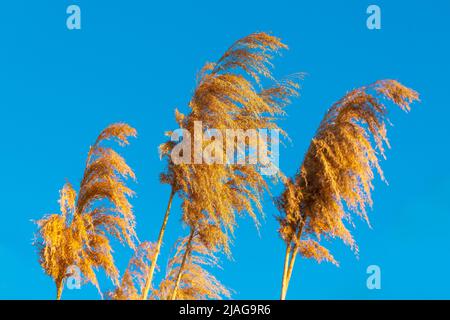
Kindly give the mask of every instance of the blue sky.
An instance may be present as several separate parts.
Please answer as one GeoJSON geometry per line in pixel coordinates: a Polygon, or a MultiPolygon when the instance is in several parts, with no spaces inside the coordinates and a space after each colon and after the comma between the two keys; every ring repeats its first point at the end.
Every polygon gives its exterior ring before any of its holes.
{"type": "MultiPolygon", "coordinates": [[[[0,298],[52,299],[55,295],[54,283],[40,268],[32,242],[35,226],[32,222],[46,213],[58,212],[58,191],[66,180],[79,184],[88,148],[101,130],[110,123],[124,121],[137,128],[139,135],[122,153],[136,172],[139,182],[132,185],[138,196],[133,201],[141,240],[156,240],[170,188],[159,184],[158,176],[164,165],[158,158],[157,147],[164,139],[163,132],[175,128],[174,107],[184,112],[194,87],[196,73],[206,61],[214,61],[236,40],[255,31],[272,32],[291,47],[276,61],[275,75],[281,76],[301,71],[309,74],[303,82],[302,95],[287,109],[289,116],[280,123],[290,135],[293,142],[280,150],[280,166],[287,175],[294,174],[323,115],[330,105],[351,89],[384,78],[394,78],[420,92],[422,101],[407,115],[394,108],[390,118],[394,124],[389,133],[392,146],[383,165],[389,186],[376,179],[373,209],[370,213],[373,229],[358,221],[354,233],[360,248],[359,258],[340,243],[330,245],[341,267],[298,259],[287,296],[291,299],[344,298],[378,299],[383,298],[450,298],[450,235],[449,174],[447,170],[449,152],[448,133],[448,94],[450,66],[449,24],[450,2],[442,0],[429,3],[422,1],[334,1],[159,1],[43,0],[37,1],[3,0],[0,12],[0,111],[4,135],[1,150],[0,298]],[[70,31],[65,27],[66,7],[72,4],[80,5],[82,12],[82,30],[70,31]],[[366,7],[371,4],[380,5],[382,14],[382,29],[373,31],[366,29],[366,7]],[[366,267],[373,264],[380,265],[382,274],[382,290],[367,290],[366,285],[366,267]]],[[[220,280],[235,291],[234,298],[251,299],[278,299],[284,247],[276,232],[275,209],[268,197],[264,204],[265,218],[259,236],[250,219],[240,219],[233,250],[233,261],[223,261],[223,270],[214,273],[220,280]]],[[[163,271],[172,245],[178,236],[186,234],[180,223],[179,200],[170,219],[160,264],[163,271]]],[[[63,299],[95,299],[99,296],[90,284],[79,290],[64,290],[63,299]]],[[[122,271],[132,253],[119,245],[116,249],[117,264],[122,271]]],[[[100,275],[102,290],[112,285],[100,275]]]]}

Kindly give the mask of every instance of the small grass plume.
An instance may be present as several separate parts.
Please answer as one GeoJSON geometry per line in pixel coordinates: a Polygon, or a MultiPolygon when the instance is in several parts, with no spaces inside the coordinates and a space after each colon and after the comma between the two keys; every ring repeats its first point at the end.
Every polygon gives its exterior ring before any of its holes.
{"type": "Polygon", "coordinates": [[[385,180],[378,159],[384,156],[385,146],[389,146],[387,135],[387,109],[382,99],[386,99],[395,104],[405,111],[409,111],[411,103],[419,99],[418,93],[393,80],[382,80],[370,85],[351,91],[329,109],[309,147],[299,171],[294,178],[285,180],[285,190],[276,202],[282,215],[278,219],[280,224],[279,233],[287,245],[282,283],[281,299],[285,298],[296,256],[299,252],[304,258],[313,258],[319,262],[326,261],[338,264],[328,250],[319,244],[320,239],[339,238],[357,252],[356,243],[345,223],[352,224],[352,213],[368,222],[367,206],[372,206],[371,192],[373,188],[374,169],[385,180]]]}
{"type": "Polygon", "coordinates": [[[79,268],[85,281],[90,282],[100,290],[95,271],[101,267],[114,283],[118,283],[118,273],[113,259],[109,236],[113,237],[133,248],[135,247],[135,219],[128,198],[133,195],[133,191],[126,186],[124,180],[129,177],[135,178],[133,171],[119,154],[111,148],[104,147],[100,144],[106,140],[114,140],[123,146],[128,144],[128,137],[137,135],[135,129],[125,124],[119,123],[111,125],[101,132],[94,145],[90,148],[82,181],[80,186],[78,195],[70,183],[66,183],[60,193],[60,213],[47,215],[37,222],[38,228],[35,244],[39,251],[39,261],[43,269],[55,281],[57,289],[57,299],[60,299],[64,282],[69,275],[67,271],[69,267],[74,265],[79,268]]]}
{"type": "Polygon", "coordinates": [[[172,299],[185,300],[198,300],[215,299],[230,298],[231,292],[217,280],[206,268],[219,267],[218,260],[214,255],[214,251],[207,247],[208,244],[199,232],[192,232],[189,236],[179,240],[176,246],[176,251],[174,255],[170,260],[167,269],[166,278],[161,282],[159,290],[155,290],[155,298],[162,300],[172,299]],[[190,253],[185,254],[186,250],[190,253]]]}
{"type": "Polygon", "coordinates": [[[126,270],[119,284],[114,291],[108,293],[108,298],[115,300],[137,300],[141,299],[142,293],[145,283],[145,279],[153,258],[154,260],[155,244],[148,242],[143,242],[138,246],[129,262],[126,270]]]}

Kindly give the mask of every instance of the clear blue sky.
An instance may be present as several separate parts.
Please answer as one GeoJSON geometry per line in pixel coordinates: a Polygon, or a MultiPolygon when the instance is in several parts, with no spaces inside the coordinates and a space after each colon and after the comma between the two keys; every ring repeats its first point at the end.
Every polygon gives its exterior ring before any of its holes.
{"type": "MultiPolygon", "coordinates": [[[[141,240],[155,240],[169,194],[169,187],[159,185],[158,176],[164,165],[158,158],[157,147],[164,139],[163,132],[175,128],[173,113],[175,106],[184,112],[195,84],[195,75],[205,62],[216,60],[232,42],[254,31],[267,31],[282,38],[291,48],[276,63],[275,75],[281,76],[300,71],[309,73],[303,83],[302,96],[288,108],[289,117],[281,123],[291,136],[292,143],[281,149],[280,167],[286,174],[293,175],[326,109],[350,89],[384,78],[394,78],[420,92],[422,103],[414,105],[409,116],[395,109],[390,115],[395,126],[390,130],[391,149],[383,166],[390,185],[384,185],[379,179],[375,182],[374,205],[371,217],[373,230],[358,221],[355,233],[360,249],[359,259],[340,243],[330,245],[341,267],[298,260],[287,298],[450,298],[450,211],[448,197],[450,190],[448,126],[450,111],[448,100],[450,65],[449,25],[450,1],[434,1],[339,1],[171,1],[3,0],[0,8],[0,107],[3,135],[1,150],[0,298],[52,299],[55,295],[54,282],[40,269],[35,251],[31,244],[35,227],[31,220],[40,218],[43,214],[57,212],[58,191],[67,179],[75,184],[79,184],[88,148],[101,130],[110,123],[124,121],[137,128],[139,136],[123,154],[137,173],[138,183],[133,186],[139,196],[133,200],[141,240]],[[82,31],[70,31],[65,27],[66,9],[69,4],[79,4],[82,11],[82,31]],[[374,2],[382,9],[382,30],[372,32],[366,28],[366,7],[374,2]],[[366,267],[372,264],[380,265],[382,272],[382,290],[371,291],[366,288],[366,267]]],[[[266,217],[259,236],[249,219],[241,219],[233,250],[234,260],[223,262],[224,271],[214,272],[222,282],[235,291],[234,298],[278,299],[284,247],[276,232],[275,209],[269,200],[264,202],[266,217]]],[[[187,233],[180,225],[180,213],[177,200],[170,220],[160,265],[164,269],[169,251],[178,235],[187,233]]],[[[64,290],[63,298],[98,298],[96,290],[89,285],[79,290],[64,290]]],[[[123,270],[131,254],[130,250],[117,246],[116,251],[118,266],[123,270]]],[[[101,287],[106,290],[112,286],[101,276],[101,287]]]]}

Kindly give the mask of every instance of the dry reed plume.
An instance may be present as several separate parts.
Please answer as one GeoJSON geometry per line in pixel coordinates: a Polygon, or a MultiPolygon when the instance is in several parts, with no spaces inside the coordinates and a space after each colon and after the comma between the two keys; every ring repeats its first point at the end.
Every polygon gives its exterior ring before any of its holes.
{"type": "MultiPolygon", "coordinates": [[[[39,251],[39,260],[43,269],[55,282],[59,300],[71,266],[78,266],[85,282],[93,283],[101,294],[96,274],[97,269],[102,268],[116,287],[107,294],[109,298],[118,300],[131,299],[214,299],[229,298],[232,293],[208,270],[219,265],[217,256],[222,253],[231,257],[231,244],[238,217],[248,215],[259,227],[259,217],[263,215],[261,198],[269,187],[261,172],[261,163],[230,164],[227,157],[230,149],[238,153],[243,150],[237,138],[219,145],[208,139],[197,140],[194,130],[196,121],[202,122],[203,130],[214,129],[221,130],[275,129],[286,135],[275,121],[284,116],[291,97],[298,95],[297,75],[277,82],[271,74],[271,60],[280,50],[288,48],[279,39],[265,33],[254,33],[235,42],[216,63],[207,63],[199,73],[195,90],[189,104],[189,113],[185,115],[175,109],[176,123],[194,138],[190,143],[191,150],[213,148],[216,163],[196,163],[194,153],[187,162],[175,163],[172,157],[174,153],[184,159],[184,150],[177,149],[179,142],[170,140],[160,145],[160,155],[168,164],[160,178],[161,183],[170,185],[171,191],[157,241],[139,243],[135,230],[135,219],[129,199],[134,192],[125,185],[126,178],[136,179],[134,173],[121,156],[111,148],[102,146],[106,140],[115,140],[121,146],[127,145],[129,136],[136,137],[136,130],[125,124],[114,124],[103,130],[89,151],[78,194],[69,182],[60,191],[60,213],[47,215],[37,222],[38,228],[35,244],[39,251]],[[173,200],[176,194],[181,200],[182,221],[189,229],[189,234],[176,243],[174,254],[168,263],[166,275],[157,288],[153,288],[153,279],[162,245],[173,200]],[[110,238],[116,239],[135,250],[120,281],[112,253],[110,238]],[[273,82],[273,86],[265,87],[265,82],[273,82]]],[[[389,144],[387,137],[387,110],[384,99],[397,105],[404,111],[409,111],[411,103],[419,99],[418,93],[393,80],[382,80],[352,91],[331,106],[321,123],[305,155],[298,173],[292,178],[286,178],[279,170],[273,179],[282,179],[285,189],[275,201],[279,210],[279,233],[286,246],[280,298],[285,299],[297,256],[338,264],[334,257],[320,242],[324,239],[339,238],[355,252],[359,250],[347,225],[352,225],[353,214],[369,222],[366,208],[372,206],[371,196],[375,171],[385,180],[379,162],[389,144]]],[[[257,136],[258,147],[270,151],[269,142],[257,136]]]]}
{"type": "MultiPolygon", "coordinates": [[[[290,79],[278,82],[268,89],[258,90],[254,85],[259,86],[262,77],[273,79],[269,70],[270,60],[273,54],[286,47],[278,38],[262,33],[254,33],[234,43],[216,63],[207,63],[199,74],[197,85],[189,105],[190,113],[185,115],[176,110],[175,114],[178,125],[193,134],[195,121],[201,121],[206,129],[214,128],[219,130],[232,129],[279,129],[274,120],[285,113],[283,109],[289,102],[289,97],[297,94],[298,85],[290,79]]],[[[240,215],[248,213],[258,225],[256,207],[259,212],[262,208],[260,198],[267,185],[260,173],[257,165],[224,165],[225,161],[221,161],[222,164],[191,164],[195,162],[174,164],[171,158],[176,142],[168,141],[160,146],[161,157],[168,161],[167,171],[161,175],[161,182],[169,184],[172,190],[156,246],[155,258],[152,262],[142,298],[147,299],[152,284],[152,280],[161,246],[173,196],[177,193],[182,202],[183,221],[191,228],[191,236],[208,229],[200,223],[207,220],[209,225],[213,225],[222,230],[223,238],[217,243],[217,238],[209,237],[212,246],[219,245],[226,254],[230,254],[228,235],[232,234],[236,223],[236,213],[240,215]]],[[[215,153],[225,155],[225,149],[220,149],[215,153]]],[[[190,250],[184,250],[184,256],[189,255],[190,250]]],[[[180,265],[180,275],[185,265],[180,265]]],[[[202,147],[207,147],[208,143],[204,141],[202,147]]],[[[200,142],[193,140],[192,145],[200,142]]],[[[261,146],[266,141],[259,141],[261,146]]],[[[185,256],[184,261],[191,260],[185,256]]],[[[177,291],[177,283],[173,292],[177,291]]]]}
{"type": "Polygon", "coordinates": [[[169,299],[190,300],[221,299],[230,297],[230,291],[225,287],[212,275],[205,268],[219,267],[218,260],[215,255],[215,251],[208,247],[210,241],[206,239],[202,239],[202,234],[195,232],[186,237],[179,240],[176,246],[176,252],[169,262],[165,279],[161,283],[159,289],[155,291],[155,298],[163,300],[169,299]]]}
{"type": "Polygon", "coordinates": [[[384,98],[397,105],[404,111],[409,111],[411,103],[419,98],[417,93],[393,80],[383,80],[367,86],[351,91],[329,109],[309,147],[299,171],[293,179],[286,179],[284,192],[276,201],[281,213],[279,233],[287,246],[282,281],[281,299],[285,298],[297,254],[299,253],[306,258],[312,258],[319,262],[326,261],[338,264],[330,252],[318,242],[323,239],[339,238],[357,252],[357,247],[353,238],[345,223],[352,224],[352,213],[370,223],[366,211],[367,206],[372,206],[371,192],[375,169],[384,181],[383,173],[379,164],[379,156],[384,157],[384,149],[388,144],[386,123],[388,123],[386,106],[381,99],[384,98]]]}
{"type": "Polygon", "coordinates": [[[38,232],[35,243],[39,251],[40,264],[46,273],[55,281],[57,289],[57,299],[61,298],[64,281],[69,275],[67,271],[69,267],[76,266],[80,269],[84,281],[89,282],[96,286],[101,295],[95,271],[101,267],[114,283],[117,283],[119,274],[114,262],[109,237],[113,237],[133,248],[136,238],[135,229],[135,219],[128,198],[134,194],[125,184],[124,179],[130,177],[135,178],[133,171],[119,154],[110,148],[102,147],[101,143],[107,140],[114,140],[123,146],[128,144],[128,137],[137,135],[135,129],[125,124],[118,123],[110,126],[103,130],[89,151],[85,169],[78,195],[70,183],[66,183],[60,193],[60,213],[47,215],[37,222],[38,232]]]}
{"type": "Polygon", "coordinates": [[[141,297],[149,267],[154,256],[155,249],[154,244],[147,242],[142,242],[136,249],[133,256],[131,258],[119,284],[114,291],[108,292],[108,298],[115,300],[139,300],[141,297]]]}

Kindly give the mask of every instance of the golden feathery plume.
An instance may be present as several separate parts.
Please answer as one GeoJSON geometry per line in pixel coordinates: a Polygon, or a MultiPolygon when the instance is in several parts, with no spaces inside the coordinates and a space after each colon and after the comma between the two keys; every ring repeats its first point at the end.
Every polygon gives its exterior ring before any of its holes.
{"type": "Polygon", "coordinates": [[[104,269],[106,274],[117,284],[118,274],[112,254],[112,250],[108,236],[114,237],[133,248],[136,239],[135,228],[135,219],[128,198],[133,195],[133,191],[126,186],[124,180],[129,177],[135,178],[134,173],[121,156],[112,149],[100,146],[103,141],[111,139],[115,140],[121,145],[129,144],[127,138],[136,135],[136,130],[126,124],[118,123],[107,127],[99,136],[89,152],[85,170],[80,187],[78,196],[71,184],[67,183],[60,192],[60,214],[50,214],[37,221],[38,232],[35,244],[39,251],[40,264],[46,273],[53,278],[57,287],[57,299],[60,299],[64,281],[69,275],[67,270],[72,266],[78,266],[85,282],[90,282],[95,285],[101,294],[95,272],[99,268],[104,269]]]}
{"type": "MultiPolygon", "coordinates": [[[[288,97],[297,95],[298,86],[295,77],[276,82],[274,86],[266,89],[260,89],[261,77],[273,79],[270,70],[270,61],[273,55],[286,47],[279,39],[265,33],[254,33],[234,43],[216,63],[207,63],[199,74],[196,88],[189,104],[190,112],[186,116],[175,109],[175,117],[178,125],[195,138],[189,142],[192,151],[196,149],[196,145],[200,144],[201,150],[212,146],[206,141],[199,142],[194,136],[196,123],[201,120],[202,126],[201,130],[214,129],[224,132],[228,129],[237,130],[280,129],[274,121],[284,114],[284,107],[290,102],[288,97]]],[[[220,228],[227,230],[224,234],[232,234],[236,223],[236,214],[242,215],[246,213],[251,216],[258,226],[257,212],[262,212],[261,198],[263,191],[267,189],[267,185],[260,172],[260,165],[226,164],[227,160],[222,157],[226,154],[226,143],[214,148],[217,161],[213,163],[195,163],[196,155],[192,155],[188,161],[181,163],[174,163],[171,157],[177,145],[176,141],[168,141],[160,146],[160,156],[168,161],[167,169],[161,176],[161,182],[169,184],[172,190],[162,227],[158,238],[155,265],[160,249],[173,197],[176,193],[182,200],[183,221],[191,227],[194,233],[200,228],[198,221],[211,221],[220,228]]],[[[148,297],[154,270],[153,266],[149,272],[143,299],[148,297]]],[[[264,139],[258,139],[259,148],[270,149],[264,139]]],[[[238,148],[238,140],[228,141],[228,147],[238,148]]],[[[222,243],[226,253],[230,255],[229,246],[222,243]]]]}
{"type": "Polygon", "coordinates": [[[280,224],[279,233],[287,245],[282,283],[281,299],[285,298],[297,252],[306,258],[313,258],[319,262],[324,260],[337,264],[330,252],[318,243],[323,238],[339,238],[357,252],[357,246],[345,222],[352,224],[351,212],[370,223],[365,209],[372,204],[371,192],[373,188],[374,168],[384,178],[379,162],[379,156],[384,157],[384,148],[389,145],[387,137],[387,109],[382,99],[386,99],[397,105],[404,111],[409,111],[411,103],[419,99],[418,93],[393,80],[382,80],[370,85],[351,91],[329,109],[309,147],[299,171],[294,179],[285,179],[285,191],[276,201],[282,216],[278,218],[280,224]]]}

